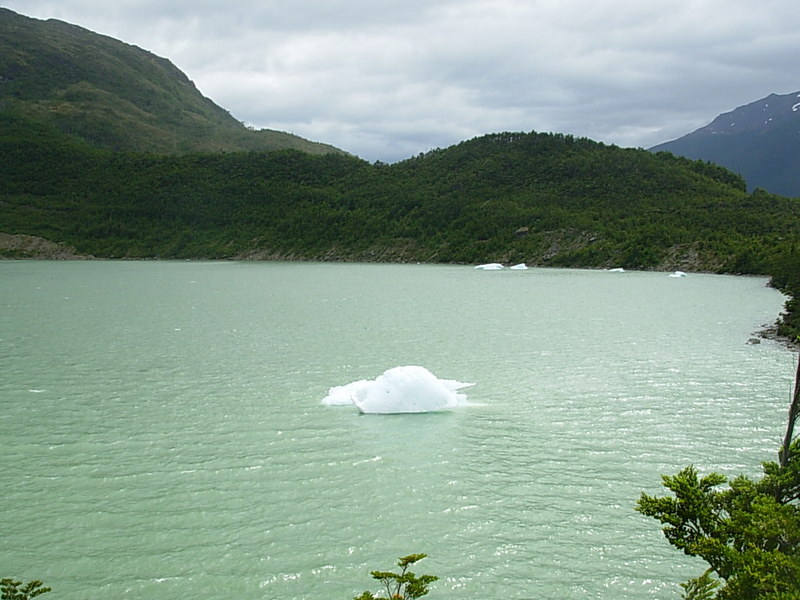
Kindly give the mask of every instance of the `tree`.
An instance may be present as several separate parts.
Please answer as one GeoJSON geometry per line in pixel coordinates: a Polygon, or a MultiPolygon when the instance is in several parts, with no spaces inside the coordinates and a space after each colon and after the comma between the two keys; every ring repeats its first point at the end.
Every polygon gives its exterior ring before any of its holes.
{"type": "Polygon", "coordinates": [[[702,558],[711,566],[707,572],[683,585],[686,600],[712,599],[725,600],[800,600],[800,453],[800,439],[793,439],[794,427],[800,407],[800,362],[792,399],[786,435],[779,453],[779,463],[769,462],[762,464],[764,475],[758,482],[742,475],[728,482],[726,477],[716,473],[701,477],[692,465],[673,476],[662,476],[662,483],[674,496],[654,497],[643,493],[637,503],[636,510],[665,524],[663,530],[668,542],[688,555],[702,558]],[[711,579],[711,571],[721,580],[711,579]]]}
{"type": "Polygon", "coordinates": [[[52,590],[48,587],[43,587],[43,582],[36,580],[32,580],[23,585],[22,581],[17,581],[10,578],[5,578],[0,581],[1,600],[28,600],[52,590]]]}
{"type": "MultiPolygon", "coordinates": [[[[418,575],[408,570],[409,566],[425,558],[427,554],[412,554],[400,558],[397,564],[401,569],[400,573],[377,571],[371,571],[371,576],[382,583],[390,600],[406,600],[420,598],[428,593],[428,586],[439,578],[432,575],[418,575]]],[[[374,600],[378,598],[368,591],[364,591],[361,595],[354,598],[354,600],[374,600]]]]}
{"type": "MultiPolygon", "coordinates": [[[[795,378],[794,391],[789,411],[787,428],[782,447],[779,453],[779,462],[782,467],[787,467],[791,457],[791,450],[795,424],[800,416],[800,359],[798,359],[798,366],[795,378]]],[[[800,341],[800,337],[797,339],[800,341]]]]}

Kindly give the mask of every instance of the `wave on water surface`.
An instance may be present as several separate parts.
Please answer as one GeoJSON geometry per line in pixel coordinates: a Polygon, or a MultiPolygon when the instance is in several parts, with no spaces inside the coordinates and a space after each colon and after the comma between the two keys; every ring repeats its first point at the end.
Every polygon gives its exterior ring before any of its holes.
{"type": "Polygon", "coordinates": [[[341,386],[331,387],[322,403],[329,406],[355,405],[361,413],[379,414],[422,413],[449,410],[467,404],[466,395],[458,391],[475,384],[439,378],[422,366],[399,366],[388,370],[373,380],[360,380],[341,386]]]}

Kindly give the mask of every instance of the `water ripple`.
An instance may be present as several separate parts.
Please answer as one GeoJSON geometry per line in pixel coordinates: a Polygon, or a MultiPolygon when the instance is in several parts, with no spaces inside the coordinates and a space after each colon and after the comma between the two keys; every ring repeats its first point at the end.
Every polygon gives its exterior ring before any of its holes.
{"type": "Polygon", "coordinates": [[[790,388],[793,359],[781,347],[744,344],[754,329],[776,316],[783,299],[760,280],[699,276],[674,281],[654,273],[612,278],[602,273],[534,269],[495,278],[460,267],[174,263],[15,264],[0,264],[7,285],[0,290],[2,353],[0,439],[4,460],[2,509],[10,525],[0,557],[14,576],[42,579],[66,600],[85,597],[87,584],[100,595],[165,599],[183,595],[308,598],[351,597],[371,585],[369,570],[392,568],[396,557],[415,551],[431,555],[419,569],[441,576],[434,590],[439,598],[671,598],[680,592],[677,583],[699,573],[698,566],[667,546],[657,527],[632,510],[640,491],[657,492],[661,475],[691,464],[729,474],[756,473],[760,461],[774,459],[790,388]],[[400,364],[417,364],[477,385],[469,391],[475,406],[445,414],[370,417],[319,405],[330,385],[370,377],[400,364]],[[714,301],[725,298],[724,320],[714,301]]]}

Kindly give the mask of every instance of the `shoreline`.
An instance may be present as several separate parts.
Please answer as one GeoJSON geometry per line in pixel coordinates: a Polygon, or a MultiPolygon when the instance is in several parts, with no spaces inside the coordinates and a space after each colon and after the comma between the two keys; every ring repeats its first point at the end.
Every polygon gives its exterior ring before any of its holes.
{"type": "MultiPolygon", "coordinates": [[[[8,260],[29,261],[43,260],[62,261],[84,261],[103,260],[124,262],[130,261],[189,260],[210,260],[248,262],[269,262],[276,261],[299,262],[313,262],[308,260],[273,254],[257,256],[253,255],[219,258],[163,259],[159,257],[129,258],[113,258],[99,257],[80,253],[73,247],[64,243],[56,243],[42,237],[23,234],[9,234],[0,232],[0,261],[8,260]]],[[[776,342],[791,350],[800,349],[800,340],[795,341],[778,333],[780,321],[783,319],[784,313],[779,313],[776,322],[770,325],[764,325],[753,333],[747,344],[756,344],[763,340],[776,342]]],[[[768,279],[767,286],[773,288],[770,275],[740,274],[731,274],[738,277],[763,277],[768,279]]],[[[345,259],[329,259],[319,262],[361,262],[345,259]]],[[[675,269],[647,269],[643,271],[667,273],[675,269]]],[[[707,274],[718,274],[711,271],[690,271],[688,273],[707,274]]],[[[386,262],[390,264],[404,263],[401,261],[363,261],[367,262],[386,262]]],[[[532,265],[531,268],[550,268],[544,265],[532,265]]],[[[588,269],[599,270],[608,270],[608,267],[596,267],[588,269]]],[[[788,301],[791,297],[782,292],[788,301]]],[[[423,264],[441,264],[430,262],[423,262],[423,264]]],[[[409,264],[421,261],[408,261],[409,264]]],[[[440,263],[444,264],[461,264],[459,263],[440,263]]]]}

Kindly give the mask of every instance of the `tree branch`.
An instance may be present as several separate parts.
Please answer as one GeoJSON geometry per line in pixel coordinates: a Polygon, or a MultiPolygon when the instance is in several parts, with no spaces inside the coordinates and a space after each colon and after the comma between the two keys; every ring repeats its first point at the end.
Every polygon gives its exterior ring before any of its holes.
{"type": "Polygon", "coordinates": [[[800,359],[799,357],[792,400],[789,410],[789,414],[786,433],[782,447],[779,453],[779,463],[781,467],[787,467],[789,462],[791,451],[791,446],[794,433],[794,427],[800,413],[800,359]]]}

